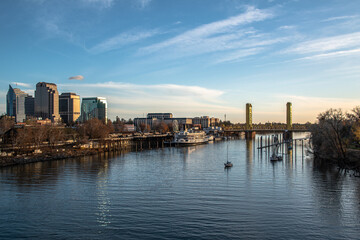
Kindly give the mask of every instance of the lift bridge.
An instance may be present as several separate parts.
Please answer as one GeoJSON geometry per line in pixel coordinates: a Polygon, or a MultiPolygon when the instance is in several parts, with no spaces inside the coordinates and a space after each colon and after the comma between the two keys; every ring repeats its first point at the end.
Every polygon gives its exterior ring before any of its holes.
{"type": "Polygon", "coordinates": [[[286,105],[286,128],[284,129],[255,129],[253,128],[252,119],[252,104],[248,103],[246,105],[246,120],[245,129],[228,129],[224,130],[225,135],[229,136],[230,135],[234,134],[235,135],[239,135],[244,134],[246,139],[254,139],[257,133],[265,134],[270,133],[281,133],[286,134],[286,140],[292,139],[293,132],[306,132],[306,130],[303,130],[293,129],[292,124],[292,105],[289,101],[286,105]]]}

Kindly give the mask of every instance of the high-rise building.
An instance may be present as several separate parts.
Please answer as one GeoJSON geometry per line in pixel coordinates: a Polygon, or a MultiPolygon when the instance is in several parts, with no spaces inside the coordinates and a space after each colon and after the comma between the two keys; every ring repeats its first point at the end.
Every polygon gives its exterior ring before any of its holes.
{"type": "Polygon", "coordinates": [[[59,96],[56,84],[52,83],[40,82],[36,84],[35,99],[35,113],[36,117],[42,117],[40,118],[44,119],[49,118],[52,122],[56,122],[60,120],[59,109],[59,96]]]}
{"type": "Polygon", "coordinates": [[[290,102],[289,101],[286,105],[286,118],[287,130],[291,130],[292,128],[292,103],[290,102]]]}
{"type": "Polygon", "coordinates": [[[68,124],[77,121],[80,116],[80,96],[75,94],[76,93],[62,93],[59,97],[59,113],[64,123],[68,124]]]}
{"type": "Polygon", "coordinates": [[[93,118],[97,118],[105,121],[106,124],[107,120],[107,103],[106,98],[100,97],[92,97],[88,98],[84,98],[82,99],[81,110],[81,120],[84,122],[93,118]]]}
{"type": "Polygon", "coordinates": [[[26,117],[33,116],[35,116],[35,98],[32,96],[29,95],[25,97],[25,111],[26,117]]]}
{"type": "Polygon", "coordinates": [[[18,88],[12,88],[9,84],[9,89],[7,94],[6,101],[7,115],[15,117],[15,121],[18,122],[22,122],[26,120],[27,116],[33,116],[34,112],[33,97],[22,91],[18,88]],[[31,104],[32,101],[32,106],[31,104]]]}
{"type": "Polygon", "coordinates": [[[252,105],[249,103],[247,103],[246,106],[246,129],[250,130],[251,128],[252,130],[252,105]]]}

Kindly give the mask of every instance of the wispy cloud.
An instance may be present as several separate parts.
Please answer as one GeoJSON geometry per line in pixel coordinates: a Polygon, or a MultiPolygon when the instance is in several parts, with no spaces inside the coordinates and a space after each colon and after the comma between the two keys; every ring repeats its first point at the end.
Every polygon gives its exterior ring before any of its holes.
{"type": "Polygon", "coordinates": [[[27,83],[17,82],[13,82],[10,84],[14,84],[13,85],[22,87],[31,88],[32,86],[31,85],[27,83]]]}
{"type": "Polygon", "coordinates": [[[297,59],[295,60],[314,60],[328,58],[332,58],[348,56],[353,55],[360,55],[360,48],[358,48],[356,49],[348,50],[331,52],[329,53],[318,54],[310,56],[297,59]]]}
{"type": "Polygon", "coordinates": [[[258,54],[259,53],[264,49],[262,48],[251,48],[249,49],[244,49],[238,50],[227,55],[227,56],[218,59],[214,62],[216,63],[235,62],[240,60],[246,57],[258,54]]]}
{"type": "Polygon", "coordinates": [[[82,0],[83,3],[92,5],[96,6],[100,8],[109,8],[113,5],[114,1],[115,0],[82,0]]]}
{"type": "Polygon", "coordinates": [[[345,34],[331,37],[327,37],[309,41],[302,42],[286,50],[286,52],[293,53],[301,54],[316,53],[327,52],[337,50],[349,50],[352,48],[360,46],[360,32],[354,32],[356,33],[345,34]]]}
{"type": "Polygon", "coordinates": [[[289,30],[297,28],[296,27],[292,25],[283,25],[285,26],[281,26],[277,29],[282,30],[289,30]]]}
{"type": "Polygon", "coordinates": [[[48,37],[51,37],[58,36],[63,38],[70,42],[73,42],[74,40],[74,34],[70,32],[60,28],[58,24],[56,23],[55,19],[45,19],[41,20],[43,26],[45,30],[48,35],[48,37]]]}
{"type": "Polygon", "coordinates": [[[82,80],[85,78],[81,75],[77,75],[75,76],[70,77],[67,79],[72,80],[82,80]]]}
{"type": "Polygon", "coordinates": [[[67,91],[70,89],[79,89],[78,94],[83,97],[90,96],[97,96],[100,89],[103,97],[108,98],[109,107],[109,111],[112,111],[112,117],[120,114],[114,109],[121,109],[128,113],[141,113],[151,111],[172,111],[179,114],[186,113],[185,116],[200,114],[212,114],[217,113],[221,116],[224,111],[229,113],[239,111],[225,102],[222,98],[225,92],[220,90],[207,88],[198,86],[190,86],[174,84],[134,84],[119,82],[107,82],[103,83],[85,84],[78,83],[58,84],[59,91],[67,91]]]}
{"type": "MultiPolygon", "coordinates": [[[[273,17],[274,15],[272,11],[268,10],[263,10],[252,7],[249,7],[245,13],[226,19],[206,24],[187,31],[174,37],[159,43],[154,44],[140,49],[140,53],[148,54],[167,49],[169,50],[178,49],[178,52],[190,52],[194,50],[207,48],[210,51],[217,51],[221,49],[229,49],[230,45],[229,44],[238,40],[247,35],[253,34],[253,31],[248,31],[238,28],[244,25],[265,20],[273,17]]],[[[203,52],[204,50],[198,51],[203,52]]]]}
{"type": "Polygon", "coordinates": [[[152,95],[162,94],[164,95],[188,97],[193,97],[205,100],[212,102],[217,102],[219,97],[224,93],[223,91],[196,86],[189,86],[173,84],[165,84],[145,85],[141,85],[119,82],[104,82],[106,83],[83,84],[79,85],[69,84],[59,84],[59,86],[66,87],[78,87],[93,88],[97,89],[101,88],[106,89],[118,92],[120,90],[133,94],[134,93],[144,93],[152,95]]]}
{"type": "Polygon", "coordinates": [[[342,16],[332,17],[322,20],[322,22],[336,21],[341,20],[347,20],[357,18],[360,16],[358,15],[348,15],[346,16],[342,16]]]}
{"type": "Polygon", "coordinates": [[[151,2],[153,0],[136,0],[138,7],[142,9],[146,8],[151,2]]]}
{"type": "Polygon", "coordinates": [[[127,32],[119,34],[118,35],[105,40],[102,42],[88,49],[89,52],[95,54],[101,53],[121,48],[126,45],[132,44],[145,39],[153,36],[159,33],[159,31],[157,30],[150,30],[148,31],[135,31],[127,32]]]}

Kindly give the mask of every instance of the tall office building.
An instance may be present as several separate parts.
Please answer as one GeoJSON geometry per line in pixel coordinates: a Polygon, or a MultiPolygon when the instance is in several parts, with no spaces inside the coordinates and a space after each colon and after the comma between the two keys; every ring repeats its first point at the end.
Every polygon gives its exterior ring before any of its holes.
{"type": "Polygon", "coordinates": [[[35,113],[36,117],[42,117],[40,118],[44,119],[49,118],[52,122],[56,122],[60,120],[59,109],[59,96],[56,84],[52,83],[40,82],[36,84],[35,99],[35,113]]]}
{"type": "Polygon", "coordinates": [[[251,128],[252,130],[252,105],[249,103],[247,103],[246,106],[246,129],[250,130],[251,128]]]}
{"type": "Polygon", "coordinates": [[[31,97],[28,94],[22,91],[18,88],[14,88],[13,89],[11,85],[9,85],[9,89],[7,94],[6,101],[7,115],[15,117],[15,121],[18,122],[22,122],[27,119],[26,118],[26,107],[25,102],[27,97],[31,97]]]}
{"type": "Polygon", "coordinates": [[[292,104],[293,103],[289,102],[286,105],[286,115],[287,119],[286,117],[287,130],[291,130],[292,128],[292,104]]]}
{"type": "Polygon", "coordinates": [[[93,118],[97,118],[105,121],[106,124],[107,120],[107,103],[106,98],[100,97],[92,97],[88,98],[84,98],[82,99],[81,110],[81,120],[84,122],[93,118]]]}
{"type": "Polygon", "coordinates": [[[59,97],[59,113],[64,123],[68,124],[77,121],[80,116],[80,96],[75,94],[76,93],[62,93],[59,97]]]}
{"type": "Polygon", "coordinates": [[[33,116],[35,116],[35,111],[34,113],[35,107],[35,98],[33,96],[29,95],[25,97],[25,113],[26,117],[33,116]]]}

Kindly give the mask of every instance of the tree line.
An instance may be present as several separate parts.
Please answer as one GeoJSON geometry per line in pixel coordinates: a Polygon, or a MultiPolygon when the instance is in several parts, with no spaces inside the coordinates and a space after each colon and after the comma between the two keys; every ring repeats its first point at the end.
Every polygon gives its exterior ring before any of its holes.
{"type": "Polygon", "coordinates": [[[327,163],[336,164],[341,168],[354,170],[360,173],[360,106],[356,107],[349,113],[344,112],[340,109],[330,109],[318,115],[318,122],[312,125],[311,130],[312,141],[315,158],[316,161],[320,163],[327,163]]]}

